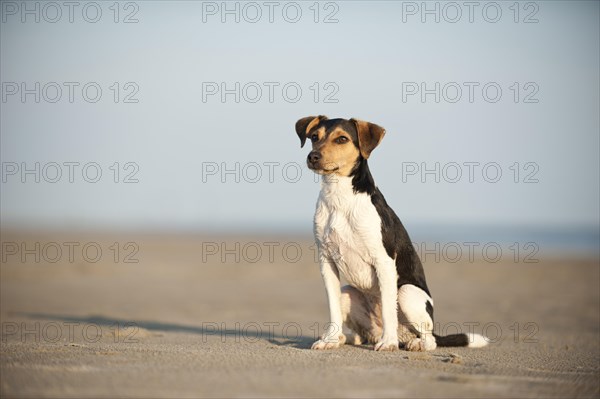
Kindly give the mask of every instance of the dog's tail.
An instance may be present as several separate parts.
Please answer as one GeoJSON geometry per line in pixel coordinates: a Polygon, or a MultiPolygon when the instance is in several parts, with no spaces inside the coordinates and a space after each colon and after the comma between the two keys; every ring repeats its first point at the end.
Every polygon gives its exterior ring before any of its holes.
{"type": "Polygon", "coordinates": [[[453,334],[444,336],[440,336],[434,333],[433,335],[436,341],[437,347],[461,347],[478,348],[486,346],[488,344],[488,340],[483,336],[478,334],[472,333],[467,334],[463,333],[458,334],[453,334]]]}

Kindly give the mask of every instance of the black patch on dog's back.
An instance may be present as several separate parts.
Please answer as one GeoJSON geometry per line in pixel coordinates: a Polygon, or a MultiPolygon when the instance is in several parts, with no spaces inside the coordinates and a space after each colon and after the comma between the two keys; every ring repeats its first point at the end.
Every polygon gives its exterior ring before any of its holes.
{"type": "Polygon", "coordinates": [[[384,196],[375,185],[374,180],[371,174],[366,160],[361,156],[357,162],[355,167],[351,175],[352,179],[353,189],[355,193],[366,193],[371,196],[371,200],[376,209],[381,220],[381,229],[384,248],[389,256],[396,259],[396,266],[398,277],[397,287],[399,288],[405,284],[412,284],[422,289],[431,297],[426,281],[424,271],[421,262],[406,230],[398,217],[385,200],[384,196]]]}

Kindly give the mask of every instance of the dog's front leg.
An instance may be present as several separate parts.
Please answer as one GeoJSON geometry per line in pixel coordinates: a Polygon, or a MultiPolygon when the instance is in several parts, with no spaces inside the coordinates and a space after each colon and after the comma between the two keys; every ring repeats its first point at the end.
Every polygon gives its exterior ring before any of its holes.
{"type": "Polygon", "coordinates": [[[398,333],[397,294],[397,274],[394,261],[386,259],[385,261],[376,262],[375,268],[378,280],[381,297],[383,332],[382,336],[373,349],[377,351],[393,351],[398,349],[399,345],[398,333]]]}
{"type": "Polygon", "coordinates": [[[325,285],[328,300],[330,315],[330,322],[324,334],[312,345],[312,349],[332,349],[344,344],[345,338],[342,332],[342,316],[340,300],[341,294],[341,288],[339,272],[336,266],[331,260],[321,257],[320,264],[320,269],[325,285]]]}

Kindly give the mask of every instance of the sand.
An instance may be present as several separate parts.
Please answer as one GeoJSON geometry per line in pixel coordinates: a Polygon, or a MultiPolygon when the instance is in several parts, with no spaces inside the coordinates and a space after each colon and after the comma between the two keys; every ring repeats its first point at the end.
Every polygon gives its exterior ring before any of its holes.
{"type": "Polygon", "coordinates": [[[469,397],[598,397],[600,393],[599,260],[575,256],[547,258],[538,254],[538,263],[515,262],[508,254],[495,263],[480,258],[456,262],[425,260],[426,275],[435,300],[435,314],[439,332],[473,329],[490,337],[490,345],[481,349],[441,348],[425,353],[398,352],[378,353],[368,346],[347,346],[331,351],[310,351],[315,336],[327,321],[326,298],[310,240],[291,237],[214,237],[195,235],[30,234],[2,232],[3,256],[0,272],[0,332],[1,397],[469,397]],[[24,257],[10,242],[34,250],[24,257]],[[99,248],[103,255],[97,259],[94,251],[99,248]]]}

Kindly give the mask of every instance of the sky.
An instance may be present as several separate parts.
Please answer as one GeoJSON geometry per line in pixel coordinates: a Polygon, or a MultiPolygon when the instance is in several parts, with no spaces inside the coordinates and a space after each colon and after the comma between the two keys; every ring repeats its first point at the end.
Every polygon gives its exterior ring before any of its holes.
{"type": "Polygon", "coordinates": [[[490,226],[517,231],[525,227],[541,230],[597,230],[600,224],[599,3],[594,1],[465,2],[200,2],[193,1],[77,2],[70,8],[62,2],[2,2],[0,76],[2,83],[0,135],[2,170],[1,197],[1,226],[12,228],[193,230],[198,231],[310,231],[320,181],[304,166],[308,148],[301,148],[293,126],[299,118],[312,115],[361,119],[382,125],[388,132],[369,160],[375,181],[406,226],[490,226]]]}

